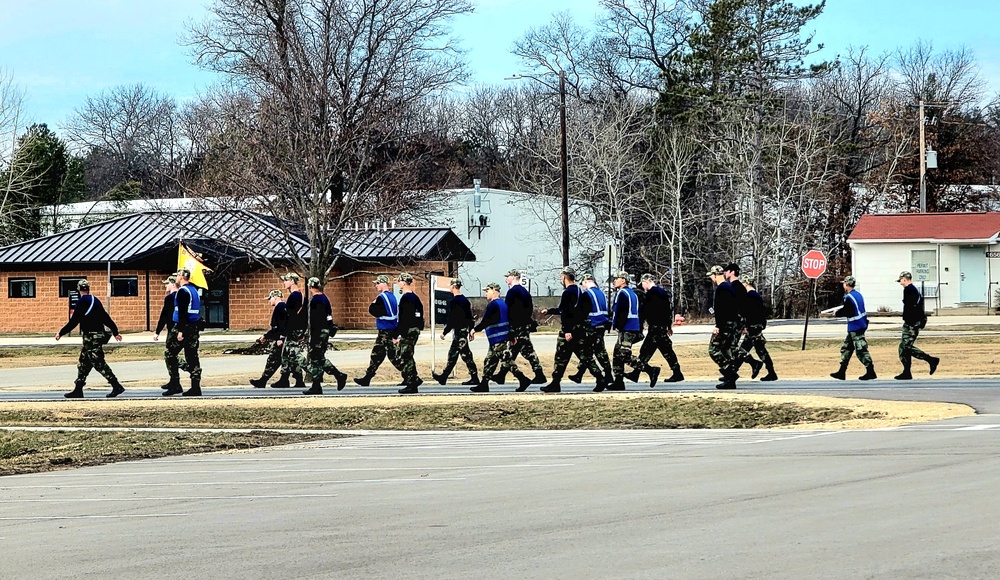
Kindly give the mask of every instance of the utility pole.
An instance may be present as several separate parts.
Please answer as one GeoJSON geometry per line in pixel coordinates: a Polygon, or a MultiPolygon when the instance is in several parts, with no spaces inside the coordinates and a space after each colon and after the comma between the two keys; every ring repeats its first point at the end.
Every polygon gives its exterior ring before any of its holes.
{"type": "Polygon", "coordinates": [[[919,142],[919,155],[920,159],[919,180],[919,189],[920,197],[919,202],[920,206],[919,213],[926,213],[926,180],[925,182],[926,169],[925,123],[924,102],[921,98],[918,103],[919,142]]]}
{"type": "Polygon", "coordinates": [[[561,174],[562,244],[563,266],[566,267],[570,265],[569,244],[568,201],[568,173],[567,150],[566,103],[565,72],[560,69],[559,76],[560,108],[561,152],[561,174]]]}

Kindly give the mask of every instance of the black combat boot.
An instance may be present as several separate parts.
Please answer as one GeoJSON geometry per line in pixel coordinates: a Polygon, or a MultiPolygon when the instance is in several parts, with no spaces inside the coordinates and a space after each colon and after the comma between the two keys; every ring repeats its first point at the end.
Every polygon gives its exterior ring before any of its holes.
{"type": "Polygon", "coordinates": [[[858,378],[860,380],[872,380],[877,378],[873,363],[866,366],[866,373],[858,378]]]}
{"type": "Polygon", "coordinates": [[[477,385],[470,387],[469,391],[479,393],[489,392],[489,379],[484,377],[477,385]]]}
{"type": "Polygon", "coordinates": [[[735,371],[723,371],[723,381],[716,385],[716,388],[722,390],[731,390],[736,389],[736,380],[738,379],[738,375],[735,371]]]}
{"type": "Polygon", "coordinates": [[[634,368],[631,372],[624,373],[624,377],[635,383],[639,382],[640,378],[640,371],[638,368],[634,368]]]}
{"type": "Polygon", "coordinates": [[[846,371],[850,362],[842,362],[838,371],[830,374],[831,377],[840,380],[846,380],[846,371]]]}
{"type": "Polygon", "coordinates": [[[547,380],[543,370],[539,369],[535,371],[535,375],[531,380],[531,384],[546,384],[547,380]]]}
{"type": "Polygon", "coordinates": [[[656,384],[659,377],[660,372],[660,368],[658,367],[647,366],[647,374],[649,379],[649,383],[650,388],[654,388],[656,384]]]}
{"type": "Polygon", "coordinates": [[[202,391],[200,385],[200,379],[191,378],[191,387],[187,391],[181,392],[182,396],[202,396],[202,391]]]}
{"type": "Polygon", "coordinates": [[[117,379],[110,382],[112,389],[106,396],[106,398],[115,398],[126,390],[124,388],[117,379]]]}
{"type": "Polygon", "coordinates": [[[582,382],[585,371],[584,369],[580,369],[575,373],[567,376],[568,379],[574,383],[579,384],[582,382]]]}
{"type": "Polygon", "coordinates": [[[348,377],[346,373],[343,372],[338,369],[334,369],[334,376],[336,383],[338,392],[341,391],[345,388],[348,377]]]}
{"type": "Polygon", "coordinates": [[[932,357],[928,360],[929,368],[929,375],[933,375],[937,369],[940,362],[940,358],[936,357],[932,357]]]}
{"type": "Polygon", "coordinates": [[[911,369],[911,365],[904,365],[902,372],[894,377],[895,380],[911,380],[912,378],[911,369]]]}
{"type": "Polygon", "coordinates": [[[179,378],[171,378],[166,389],[162,394],[164,396],[170,396],[179,394],[183,393],[183,389],[180,383],[179,378]]]}
{"type": "Polygon", "coordinates": [[[763,382],[778,381],[778,376],[775,371],[773,361],[768,353],[764,358],[763,362],[768,372],[761,380],[763,382]]]}
{"type": "Polygon", "coordinates": [[[500,372],[493,375],[492,380],[498,384],[502,385],[505,384],[506,376],[509,370],[501,370],[500,372]]]}
{"type": "Polygon", "coordinates": [[[439,374],[439,373],[432,372],[432,378],[437,381],[441,385],[445,385],[447,381],[448,377],[450,373],[450,369],[445,369],[445,371],[439,374]]]}
{"type": "Polygon", "coordinates": [[[403,388],[396,390],[400,394],[417,394],[419,385],[423,383],[422,379],[418,377],[411,383],[407,383],[403,388]]]}
{"type": "Polygon", "coordinates": [[[290,388],[291,386],[289,382],[289,373],[281,373],[279,379],[270,385],[273,388],[290,388]]]}
{"type": "Polygon", "coordinates": [[[469,379],[460,384],[467,386],[472,386],[480,384],[480,380],[477,373],[472,373],[469,379]]]}
{"type": "Polygon", "coordinates": [[[528,387],[532,384],[532,380],[525,375],[519,372],[513,372],[514,376],[518,381],[518,387],[514,390],[517,392],[522,392],[526,391],[528,387]]]}
{"type": "Polygon", "coordinates": [[[300,389],[305,389],[306,387],[304,380],[303,374],[301,372],[293,374],[293,378],[295,379],[295,384],[294,382],[293,388],[300,389]]]}
{"type": "Polygon", "coordinates": [[[764,363],[755,359],[748,354],[746,361],[751,366],[752,370],[751,378],[756,379],[761,371],[764,367],[764,363]]]}
{"type": "Polygon", "coordinates": [[[623,376],[614,376],[610,373],[608,373],[607,380],[609,384],[606,387],[608,391],[625,391],[626,389],[623,376]]]}
{"type": "Polygon", "coordinates": [[[561,392],[561,388],[560,384],[561,380],[561,376],[554,373],[553,374],[549,383],[540,387],[540,392],[555,393],[561,392]]]}
{"type": "Polygon", "coordinates": [[[84,398],[83,392],[83,388],[85,383],[81,382],[76,382],[73,390],[69,392],[64,394],[64,398],[84,398]]]}
{"type": "Polygon", "coordinates": [[[361,377],[355,377],[354,381],[357,385],[366,387],[370,385],[370,380],[374,377],[374,373],[367,373],[361,377]]]}
{"type": "Polygon", "coordinates": [[[606,390],[609,386],[609,382],[604,374],[600,376],[596,377],[596,384],[592,392],[602,392],[606,390]]]}
{"type": "Polygon", "coordinates": [[[322,376],[313,379],[312,383],[310,388],[302,391],[304,395],[323,395],[322,382],[322,376]]]}
{"type": "Polygon", "coordinates": [[[679,366],[672,369],[672,375],[663,381],[669,383],[680,382],[684,380],[684,375],[683,375],[679,366]]]}

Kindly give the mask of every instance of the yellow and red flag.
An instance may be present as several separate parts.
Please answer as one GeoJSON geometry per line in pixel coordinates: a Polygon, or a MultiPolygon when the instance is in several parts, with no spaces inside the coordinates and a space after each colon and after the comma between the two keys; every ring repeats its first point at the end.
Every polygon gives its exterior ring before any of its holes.
{"type": "Polygon", "coordinates": [[[200,255],[193,252],[183,244],[180,243],[178,255],[178,269],[185,268],[191,272],[190,282],[201,288],[208,288],[205,272],[207,271],[211,272],[212,270],[204,265],[200,259],[200,255]]]}

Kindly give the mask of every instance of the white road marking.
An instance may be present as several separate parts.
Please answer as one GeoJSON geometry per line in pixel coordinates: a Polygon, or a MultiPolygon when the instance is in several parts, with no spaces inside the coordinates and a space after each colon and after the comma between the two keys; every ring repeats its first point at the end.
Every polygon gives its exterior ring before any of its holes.
{"type": "Polygon", "coordinates": [[[977,425],[961,427],[955,429],[955,430],[962,431],[990,430],[1000,428],[1000,425],[990,424],[984,425],[977,425]]]}

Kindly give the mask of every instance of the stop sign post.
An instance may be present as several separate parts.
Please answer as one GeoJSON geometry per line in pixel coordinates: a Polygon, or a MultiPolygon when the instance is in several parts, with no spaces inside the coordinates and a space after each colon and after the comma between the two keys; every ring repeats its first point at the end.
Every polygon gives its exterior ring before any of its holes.
{"type": "Polygon", "coordinates": [[[806,312],[803,338],[801,350],[805,350],[810,311],[813,306],[813,298],[815,291],[816,279],[822,275],[826,269],[827,261],[825,255],[821,251],[813,249],[807,252],[802,258],[801,269],[806,276],[811,279],[810,289],[807,308],[806,312]]]}

